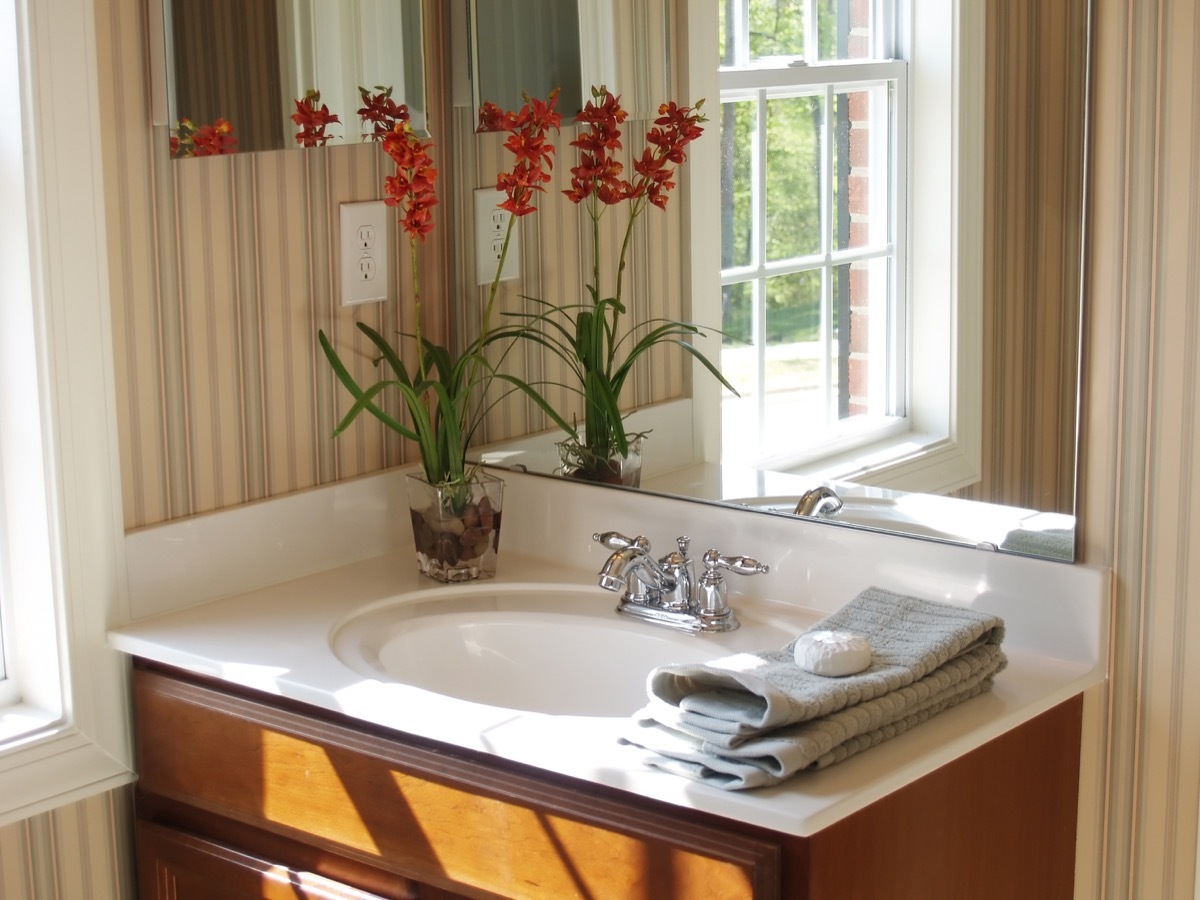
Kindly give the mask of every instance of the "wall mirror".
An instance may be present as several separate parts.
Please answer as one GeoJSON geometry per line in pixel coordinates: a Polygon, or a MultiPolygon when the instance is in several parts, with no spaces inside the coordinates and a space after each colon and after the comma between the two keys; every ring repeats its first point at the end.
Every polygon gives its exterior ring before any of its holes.
{"type": "MultiPolygon", "coordinates": [[[[152,0],[152,33],[163,39],[150,41],[157,75],[154,87],[155,124],[168,125],[176,138],[181,120],[188,119],[196,129],[215,126],[219,119],[229,124],[221,152],[252,152],[302,147],[296,139],[295,102],[311,90],[320,91],[320,101],[340,122],[327,126],[328,145],[355,144],[361,140],[359,88],[391,87],[394,102],[408,104],[414,128],[426,132],[426,103],[421,0],[152,0]]],[[[178,142],[173,143],[174,156],[204,155],[178,142]]]]}
{"type": "Polygon", "coordinates": [[[520,109],[524,94],[543,99],[554,89],[559,89],[559,110],[567,117],[582,109],[581,44],[579,9],[577,5],[556,0],[470,0],[470,20],[471,74],[473,105],[477,120],[482,103],[491,102],[506,110],[520,109]]]}
{"type": "MultiPolygon", "coordinates": [[[[988,190],[984,206],[984,305],[982,324],[983,387],[982,481],[948,496],[892,491],[847,480],[835,484],[845,508],[824,521],[1067,561],[1074,560],[1074,479],[1080,297],[1078,273],[1082,239],[1082,182],[1086,85],[1087,0],[1074,0],[1058,9],[1035,14],[1036,4],[1023,2],[988,14],[985,130],[988,190]]],[[[708,464],[652,473],[648,460],[642,490],[742,505],[773,515],[793,515],[799,496],[825,479],[773,471],[736,471],[708,464]]],[[[559,462],[552,445],[558,434],[490,449],[483,459],[497,465],[551,473],[559,462]]],[[[686,412],[681,423],[673,403],[645,409],[636,429],[653,428],[656,437],[692,427],[686,412]]]]}

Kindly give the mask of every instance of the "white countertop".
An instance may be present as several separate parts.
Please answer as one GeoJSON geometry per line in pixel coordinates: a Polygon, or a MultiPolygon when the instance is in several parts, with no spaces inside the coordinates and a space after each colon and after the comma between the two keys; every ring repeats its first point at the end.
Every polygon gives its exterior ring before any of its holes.
{"type": "MultiPolygon", "coordinates": [[[[1100,571],[830,528],[839,547],[847,540],[861,571],[814,585],[816,563],[801,587],[793,564],[794,531],[784,532],[777,547],[761,547],[777,526],[772,519],[729,509],[703,513],[703,526],[759,542],[758,557],[772,560],[779,578],[740,579],[734,605],[742,616],[791,620],[797,631],[854,597],[850,584],[868,582],[953,602],[970,590],[983,607],[1006,617],[1008,668],[996,678],[994,691],[948,711],[905,734],[826,770],[802,773],[781,786],[747,791],[724,791],[643,766],[637,749],[617,743],[626,718],[555,716],[480,705],[365,676],[340,661],[330,647],[331,633],[355,610],[442,587],[417,575],[411,549],[406,547],[183,608],[156,613],[111,631],[111,645],[129,654],[331,710],[367,722],[794,835],[810,835],[1103,680],[1099,649],[1107,637],[1107,574],[1100,571]],[[783,593],[821,597],[812,603],[783,593]]],[[[557,564],[527,551],[541,550],[555,529],[574,536],[576,516],[599,516],[592,528],[621,527],[605,504],[629,505],[630,494],[514,477],[506,501],[504,541],[496,586],[533,580],[575,586],[593,585],[603,548],[553,555],[557,564]],[[514,499],[523,492],[526,509],[544,502],[563,515],[515,514],[514,499]],[[530,491],[558,493],[530,503],[530,491]],[[526,539],[542,524],[536,542],[526,539]],[[568,496],[572,513],[561,505],[568,496]]],[[[179,544],[181,531],[167,529],[131,543],[131,582],[137,585],[153,548],[179,544]]],[[[670,505],[684,502],[649,498],[640,513],[650,526],[696,508],[670,505]]],[[[824,535],[808,524],[802,533],[819,546],[824,535]]],[[[836,548],[824,548],[826,566],[839,567],[836,548]]],[[[166,582],[143,578],[143,590],[164,590],[166,582]]],[[[725,546],[726,552],[750,552],[751,546],[725,546]]],[[[228,521],[205,523],[225,533],[228,521]]],[[[147,600],[141,606],[162,608],[163,601],[147,600]]]]}

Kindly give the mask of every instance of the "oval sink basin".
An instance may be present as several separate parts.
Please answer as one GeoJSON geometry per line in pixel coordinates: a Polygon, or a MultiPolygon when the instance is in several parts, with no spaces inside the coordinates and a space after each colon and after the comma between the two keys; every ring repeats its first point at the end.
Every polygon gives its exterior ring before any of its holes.
{"type": "Polygon", "coordinates": [[[646,703],[646,677],[654,667],[671,663],[699,663],[747,649],[773,648],[784,645],[791,636],[779,627],[752,623],[728,634],[692,635],[616,615],[616,595],[597,588],[556,585],[497,586],[493,584],[427,590],[358,612],[339,625],[332,634],[332,650],[343,663],[361,675],[378,680],[400,683],[475,703],[539,713],[582,716],[628,716],[646,703]]]}

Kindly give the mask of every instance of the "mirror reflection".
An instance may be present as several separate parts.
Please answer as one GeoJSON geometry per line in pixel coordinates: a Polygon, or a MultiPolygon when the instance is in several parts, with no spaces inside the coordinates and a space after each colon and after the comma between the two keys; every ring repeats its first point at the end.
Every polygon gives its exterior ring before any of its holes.
{"type": "MultiPolygon", "coordinates": [[[[776,515],[807,515],[818,520],[1071,561],[1074,558],[1074,422],[1080,297],[1077,276],[1081,235],[1087,0],[1076,0],[1039,15],[1036,30],[1020,19],[1020,9],[989,14],[985,111],[983,315],[978,349],[968,343],[966,352],[982,359],[983,384],[973,413],[983,419],[979,437],[982,477],[957,480],[954,496],[910,493],[858,482],[816,466],[780,471],[781,465],[697,463],[654,465],[664,435],[680,430],[669,403],[643,410],[645,429],[652,431],[641,488],[664,493],[738,504],[776,515]],[[1038,60],[1061,62],[1060,80],[1035,82],[1030,75],[1038,60]],[[805,509],[804,499],[816,487],[831,489],[831,495],[805,509]],[[1024,51],[1019,56],[1004,49],[1019,36],[1024,51]]],[[[824,86],[818,67],[793,67],[794,82],[783,96],[791,119],[768,108],[765,117],[733,92],[721,116],[736,126],[747,108],[743,130],[761,135],[753,124],[765,119],[765,141],[781,138],[781,122],[809,135],[810,163],[789,167],[812,183],[789,186],[785,201],[808,190],[813,202],[809,217],[821,227],[801,227],[798,232],[826,243],[795,249],[770,245],[758,249],[769,265],[756,268],[749,240],[771,230],[742,222],[744,242],[725,246],[725,328],[769,350],[747,368],[745,396],[763,395],[760,371],[783,363],[770,353],[771,326],[753,318],[761,310],[803,308],[777,342],[802,351],[818,345],[820,353],[796,353],[782,361],[809,379],[826,386],[820,406],[838,423],[854,416],[855,269],[877,266],[863,281],[882,314],[863,306],[863,321],[881,321],[889,308],[884,283],[891,266],[885,224],[881,239],[855,226],[863,211],[854,207],[856,178],[877,158],[887,170],[888,139],[905,144],[885,127],[896,118],[886,106],[896,75],[871,69],[873,80],[854,91],[824,86]],[[871,147],[855,147],[853,136],[870,123],[871,147]],[[783,301],[771,293],[770,279],[779,278],[783,301]]],[[[552,473],[560,465],[552,445],[558,434],[495,449],[484,458],[496,464],[552,473]]],[[[889,363],[875,367],[881,400],[870,394],[860,407],[884,416],[909,414],[889,363]],[[886,405],[899,397],[898,414],[886,405]]],[[[744,197],[754,198],[753,173],[739,169],[737,153],[723,154],[732,184],[745,184],[744,197]]],[[[899,346],[925,366],[929,357],[905,339],[883,339],[884,351],[899,346]]],[[[834,38],[811,49],[821,61],[846,54],[834,38]]],[[[881,191],[868,196],[884,224],[891,200],[881,191]]],[[[768,416],[765,425],[794,422],[796,416],[768,416]]],[[[767,168],[788,156],[779,152],[767,156],[767,168]]],[[[682,413],[690,443],[692,410],[682,413]]],[[[722,415],[710,407],[694,420],[722,415]]],[[[852,12],[853,4],[833,2],[827,5],[852,12]]],[[[835,31],[811,30],[822,41],[835,31]]]]}
{"type": "Polygon", "coordinates": [[[524,94],[542,99],[558,89],[558,110],[569,118],[582,108],[583,95],[579,6],[559,0],[472,0],[470,7],[472,89],[476,119],[484,102],[490,102],[506,110],[520,109],[524,94]]]}
{"type": "Polygon", "coordinates": [[[175,158],[359,142],[371,133],[371,124],[361,125],[357,111],[363,106],[360,87],[376,93],[390,89],[392,101],[408,105],[413,126],[421,134],[426,130],[421,0],[162,0],[169,47],[167,55],[168,118],[171,126],[172,152],[175,158]]]}

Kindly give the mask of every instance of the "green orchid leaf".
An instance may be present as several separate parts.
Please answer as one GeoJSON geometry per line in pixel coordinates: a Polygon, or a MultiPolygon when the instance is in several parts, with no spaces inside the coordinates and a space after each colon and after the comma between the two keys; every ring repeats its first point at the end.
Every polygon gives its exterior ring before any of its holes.
{"type": "Polygon", "coordinates": [[[689,342],[683,341],[675,342],[686,351],[694,356],[719,382],[736,396],[741,396],[737,389],[732,385],[715,365],[697,348],[689,342]]]}
{"type": "Polygon", "coordinates": [[[559,427],[568,434],[575,435],[576,429],[565,420],[541,395],[536,389],[534,385],[516,377],[503,373],[496,373],[496,379],[512,385],[514,389],[523,393],[559,427]]]}
{"type": "Polygon", "coordinates": [[[379,333],[364,323],[359,322],[356,327],[367,336],[380,352],[382,357],[388,364],[398,379],[404,383],[412,385],[412,381],[404,364],[397,353],[387,340],[382,337],[379,333]]]}

